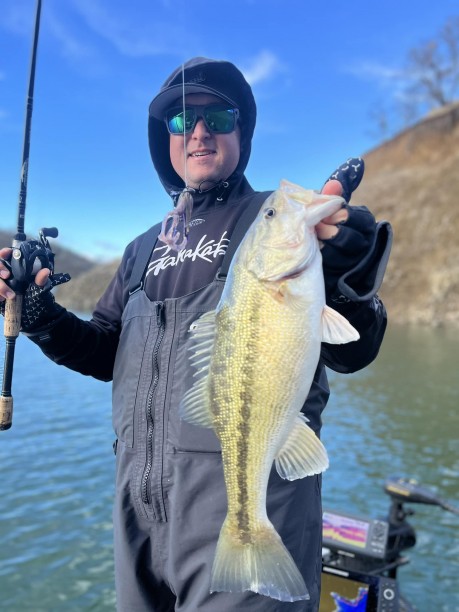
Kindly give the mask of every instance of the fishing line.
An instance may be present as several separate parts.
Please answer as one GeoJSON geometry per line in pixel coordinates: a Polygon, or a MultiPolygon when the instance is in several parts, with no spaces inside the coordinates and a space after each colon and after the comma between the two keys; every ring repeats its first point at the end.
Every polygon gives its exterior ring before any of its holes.
{"type": "MultiPolygon", "coordinates": [[[[185,189],[188,189],[187,161],[186,146],[186,134],[184,128],[183,135],[183,144],[184,166],[184,175],[185,189]]],[[[185,65],[183,61],[182,66],[182,109],[183,113],[184,121],[185,122],[185,110],[186,112],[185,103],[185,65]]]]}
{"type": "Polygon", "coordinates": [[[184,171],[183,175],[184,187],[175,202],[173,210],[168,213],[163,220],[159,239],[167,245],[172,250],[178,252],[186,246],[188,238],[190,220],[193,208],[193,195],[194,189],[190,188],[188,184],[187,159],[187,140],[186,127],[185,80],[185,62],[182,62],[181,70],[182,80],[182,105],[183,137],[183,153],[184,171]]]}

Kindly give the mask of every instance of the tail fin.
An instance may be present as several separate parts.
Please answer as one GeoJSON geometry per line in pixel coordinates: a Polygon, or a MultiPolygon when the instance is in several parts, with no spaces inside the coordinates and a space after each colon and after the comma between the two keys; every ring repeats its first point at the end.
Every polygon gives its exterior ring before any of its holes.
{"type": "Polygon", "coordinates": [[[293,559],[269,520],[259,531],[251,534],[250,543],[243,543],[231,537],[231,531],[226,518],[221,531],[217,546],[212,572],[210,591],[241,592],[248,590],[282,601],[289,601],[308,600],[310,597],[303,579],[293,559]]]}

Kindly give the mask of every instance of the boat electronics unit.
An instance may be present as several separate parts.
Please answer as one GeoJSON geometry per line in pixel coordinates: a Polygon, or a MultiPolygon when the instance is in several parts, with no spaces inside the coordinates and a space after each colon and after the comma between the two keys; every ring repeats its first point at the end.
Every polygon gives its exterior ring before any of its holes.
{"type": "Polygon", "coordinates": [[[383,559],[386,555],[389,530],[389,524],[385,521],[358,517],[342,513],[333,512],[325,510],[323,514],[323,546],[333,551],[341,551],[374,558],[383,559]]]}

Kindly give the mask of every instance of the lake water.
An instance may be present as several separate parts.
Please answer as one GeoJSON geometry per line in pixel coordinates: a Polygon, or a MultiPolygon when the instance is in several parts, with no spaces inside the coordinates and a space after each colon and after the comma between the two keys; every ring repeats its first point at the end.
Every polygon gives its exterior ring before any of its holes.
{"type": "MultiPolygon", "coordinates": [[[[115,605],[113,577],[111,512],[114,468],[110,408],[110,386],[76,374],[47,361],[36,347],[22,338],[18,340],[14,376],[15,413],[12,429],[0,433],[0,610],[7,612],[60,612],[81,611],[113,612],[115,605]]],[[[389,501],[382,488],[386,475],[411,476],[459,506],[459,378],[456,371],[459,355],[459,331],[391,327],[377,361],[362,372],[348,376],[331,374],[332,397],[325,413],[323,439],[329,451],[331,466],[324,476],[324,505],[361,516],[385,516],[389,501]]],[[[458,583],[459,565],[458,516],[435,507],[417,505],[410,521],[418,531],[418,546],[407,553],[412,562],[399,572],[402,591],[422,612],[459,610],[458,583]]]]}

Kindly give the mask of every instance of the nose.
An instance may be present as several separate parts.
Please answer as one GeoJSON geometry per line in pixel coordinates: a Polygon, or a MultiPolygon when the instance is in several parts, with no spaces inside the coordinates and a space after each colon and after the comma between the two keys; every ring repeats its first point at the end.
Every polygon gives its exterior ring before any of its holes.
{"type": "Polygon", "coordinates": [[[210,137],[210,132],[205,123],[202,117],[200,117],[197,121],[192,133],[192,137],[195,138],[206,138],[210,137]]]}

